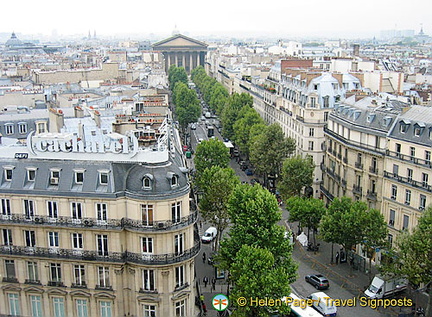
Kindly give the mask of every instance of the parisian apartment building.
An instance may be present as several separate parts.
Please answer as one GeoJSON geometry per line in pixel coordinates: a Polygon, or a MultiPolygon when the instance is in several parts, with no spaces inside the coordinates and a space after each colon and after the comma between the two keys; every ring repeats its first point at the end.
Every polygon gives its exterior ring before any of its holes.
{"type": "MultiPolygon", "coordinates": [[[[0,275],[0,315],[75,317],[100,316],[193,316],[195,294],[194,283],[194,259],[201,248],[196,227],[197,210],[190,198],[190,183],[183,159],[177,130],[172,127],[166,95],[139,98],[129,102],[128,106],[113,114],[112,108],[108,112],[83,104],[68,112],[55,108],[50,109],[48,118],[32,119],[31,110],[26,109],[21,124],[28,122],[31,127],[23,141],[9,143],[3,138],[0,153],[0,252],[1,256],[0,275]]],[[[2,122],[2,129],[19,129],[18,122],[2,122]]]]}

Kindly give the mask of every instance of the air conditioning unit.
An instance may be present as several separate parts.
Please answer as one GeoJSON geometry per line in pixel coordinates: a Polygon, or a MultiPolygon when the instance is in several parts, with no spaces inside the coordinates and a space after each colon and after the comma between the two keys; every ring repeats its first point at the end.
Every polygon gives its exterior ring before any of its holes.
{"type": "Polygon", "coordinates": [[[59,183],[59,179],[57,178],[51,178],[50,180],[50,184],[53,185],[58,185],[59,183]]]}

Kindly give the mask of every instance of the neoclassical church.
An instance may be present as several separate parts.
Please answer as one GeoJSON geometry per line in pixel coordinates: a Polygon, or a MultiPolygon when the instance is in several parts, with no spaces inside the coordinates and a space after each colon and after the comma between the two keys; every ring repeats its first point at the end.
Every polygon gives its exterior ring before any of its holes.
{"type": "Polygon", "coordinates": [[[175,32],[175,34],[171,37],[153,44],[153,50],[159,51],[163,54],[165,62],[165,68],[166,72],[172,64],[178,67],[184,67],[187,73],[189,73],[195,68],[200,65],[204,66],[205,57],[207,52],[207,44],[175,32]]]}

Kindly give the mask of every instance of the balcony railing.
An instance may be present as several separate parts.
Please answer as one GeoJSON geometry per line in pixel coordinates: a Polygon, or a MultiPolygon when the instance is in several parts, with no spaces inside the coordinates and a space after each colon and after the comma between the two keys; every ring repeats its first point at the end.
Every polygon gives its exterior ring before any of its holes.
{"type": "Polygon", "coordinates": [[[370,166],[369,169],[370,172],[376,174],[378,174],[378,168],[374,166],[370,166]]]}
{"type": "Polygon", "coordinates": [[[323,185],[320,185],[320,189],[323,194],[328,198],[331,200],[335,199],[334,198],[334,194],[333,196],[323,185]]]}
{"type": "Polygon", "coordinates": [[[4,254],[27,257],[29,256],[56,259],[68,259],[82,261],[92,261],[107,262],[122,263],[129,262],[141,264],[158,265],[177,263],[187,260],[195,256],[200,251],[200,242],[199,237],[195,237],[195,243],[193,247],[179,254],[174,253],[164,254],[150,254],[143,256],[143,253],[121,252],[106,252],[105,255],[97,251],[82,250],[79,254],[70,249],[58,249],[58,252],[54,253],[48,248],[40,247],[33,247],[30,253],[27,247],[19,246],[0,246],[0,254],[4,254]]]}
{"type": "Polygon", "coordinates": [[[397,158],[404,161],[408,162],[412,162],[412,163],[421,165],[432,168],[432,164],[430,160],[426,160],[414,157],[410,155],[401,154],[400,152],[390,151],[391,150],[386,150],[386,155],[397,158]]]}
{"type": "Polygon", "coordinates": [[[356,163],[355,161],[355,167],[359,169],[363,169],[363,164],[362,163],[357,161],[356,163]]]}
{"type": "Polygon", "coordinates": [[[362,187],[356,184],[354,184],[353,187],[353,193],[360,195],[362,195],[362,187]]]}
{"type": "Polygon", "coordinates": [[[57,218],[53,218],[46,216],[35,215],[34,217],[29,218],[22,214],[0,215],[0,223],[13,223],[29,225],[42,225],[46,226],[67,227],[83,228],[90,227],[103,229],[120,230],[127,229],[131,230],[146,231],[175,230],[195,223],[197,218],[197,211],[195,211],[191,214],[181,218],[176,221],[169,220],[163,221],[154,221],[150,223],[145,223],[141,221],[127,218],[117,219],[99,220],[95,218],[89,218],[75,219],[71,217],[61,216],[57,218]]]}
{"type": "Polygon", "coordinates": [[[423,182],[416,181],[411,178],[405,177],[403,177],[399,175],[395,175],[394,173],[389,173],[391,172],[384,171],[384,177],[391,179],[397,180],[399,182],[404,184],[408,184],[415,188],[422,189],[428,192],[432,192],[432,186],[427,184],[423,182]]]}
{"type": "Polygon", "coordinates": [[[376,202],[377,198],[377,193],[375,192],[373,192],[369,190],[368,189],[366,197],[371,200],[375,200],[376,202]]]}

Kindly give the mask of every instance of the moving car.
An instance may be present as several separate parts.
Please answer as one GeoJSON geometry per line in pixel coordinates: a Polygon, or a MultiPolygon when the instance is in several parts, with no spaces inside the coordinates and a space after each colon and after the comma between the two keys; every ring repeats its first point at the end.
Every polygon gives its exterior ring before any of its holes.
{"type": "Polygon", "coordinates": [[[305,278],[306,282],[307,282],[314,286],[316,289],[321,290],[328,289],[329,287],[329,282],[327,278],[320,274],[314,274],[312,275],[306,275],[305,278]]]}
{"type": "Polygon", "coordinates": [[[313,293],[307,298],[313,300],[313,308],[314,308],[319,311],[322,315],[330,317],[333,317],[337,315],[337,309],[334,303],[328,295],[323,292],[315,292],[317,293],[313,293]]]}
{"type": "Polygon", "coordinates": [[[217,229],[214,227],[209,227],[204,233],[202,237],[201,238],[202,243],[210,243],[216,237],[217,233],[217,229]]]}

